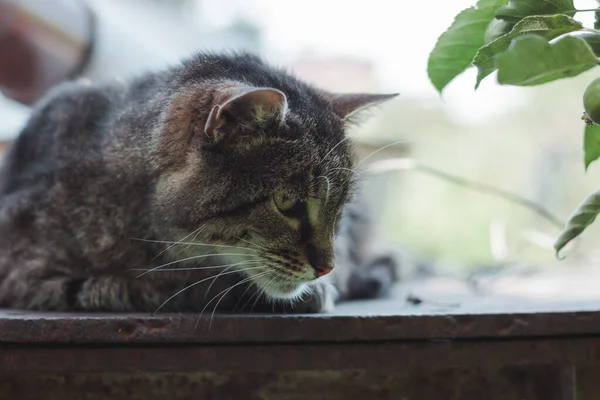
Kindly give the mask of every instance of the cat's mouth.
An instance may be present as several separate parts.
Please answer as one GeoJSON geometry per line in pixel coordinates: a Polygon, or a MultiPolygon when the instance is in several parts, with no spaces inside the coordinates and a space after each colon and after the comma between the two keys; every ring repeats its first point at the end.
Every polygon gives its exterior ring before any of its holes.
{"type": "Polygon", "coordinates": [[[260,287],[267,296],[273,299],[287,299],[292,300],[297,299],[308,290],[307,284],[312,280],[301,280],[303,281],[293,280],[273,274],[265,274],[267,275],[256,274],[253,280],[256,285],[260,287]]]}
{"type": "Polygon", "coordinates": [[[277,285],[273,285],[262,287],[266,295],[272,298],[279,299],[294,299],[300,296],[307,290],[306,283],[302,282],[301,283],[293,282],[278,282],[277,285]]]}

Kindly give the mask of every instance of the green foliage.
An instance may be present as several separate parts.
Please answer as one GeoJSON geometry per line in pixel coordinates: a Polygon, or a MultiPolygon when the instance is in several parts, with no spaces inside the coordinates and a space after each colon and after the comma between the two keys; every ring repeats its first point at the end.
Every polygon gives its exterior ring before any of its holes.
{"type": "Polygon", "coordinates": [[[529,86],[543,84],[557,79],[575,76],[596,66],[596,58],[593,52],[583,39],[568,36],[552,45],[543,38],[536,35],[527,35],[515,39],[508,50],[498,55],[496,59],[496,66],[498,70],[498,82],[502,84],[509,84],[519,86],[529,86]]]}
{"type": "Polygon", "coordinates": [[[473,59],[479,48],[483,46],[486,29],[494,17],[494,13],[499,6],[507,4],[507,0],[479,0],[476,6],[464,10],[458,14],[452,24],[439,38],[429,58],[428,65],[428,74],[431,81],[440,93],[448,83],[470,66],[473,59]]]}
{"type": "Polygon", "coordinates": [[[586,126],[584,133],[584,164],[586,171],[590,164],[600,158],[600,126],[596,124],[591,124],[586,126]]]}
{"type": "MultiPolygon", "coordinates": [[[[477,90],[482,80],[498,69],[497,79],[500,84],[520,86],[538,85],[578,75],[600,64],[600,9],[587,10],[595,13],[594,29],[587,28],[572,18],[577,11],[572,0],[513,0],[505,1],[481,0],[473,7],[462,11],[451,26],[440,37],[429,58],[428,75],[439,92],[459,74],[471,66],[477,67],[478,73],[475,86],[477,90]]],[[[584,158],[585,170],[600,157],[600,126],[595,124],[600,122],[600,81],[590,84],[583,99],[585,104],[584,158]]],[[[571,217],[555,244],[557,255],[563,247],[580,234],[593,222],[600,211],[600,191],[588,196],[571,217]]]]}
{"type": "Polygon", "coordinates": [[[567,222],[565,228],[556,241],[554,247],[557,255],[568,243],[583,232],[587,227],[593,223],[600,211],[600,190],[587,196],[579,206],[567,222]]]}
{"type": "Polygon", "coordinates": [[[515,22],[528,16],[537,15],[564,14],[571,16],[573,16],[575,12],[575,8],[572,0],[510,0],[507,6],[499,7],[495,13],[496,18],[515,22]]]}
{"type": "Polygon", "coordinates": [[[553,15],[551,16],[532,16],[526,17],[520,21],[507,33],[501,36],[480,48],[473,58],[473,65],[478,68],[478,73],[476,87],[477,88],[483,79],[493,72],[496,69],[494,61],[494,56],[507,50],[513,39],[526,34],[536,34],[548,40],[553,39],[565,33],[566,33],[584,28],[580,23],[565,15],[553,15]]]}
{"type": "Polygon", "coordinates": [[[489,24],[485,31],[484,38],[484,43],[487,44],[506,34],[510,32],[513,27],[514,27],[515,23],[508,22],[500,19],[494,18],[489,24]]]}
{"type": "Polygon", "coordinates": [[[581,30],[573,31],[560,36],[550,41],[549,43],[552,44],[560,40],[564,37],[569,36],[579,38],[585,41],[590,47],[594,53],[597,58],[600,54],[600,31],[589,29],[583,29],[581,30]]]}

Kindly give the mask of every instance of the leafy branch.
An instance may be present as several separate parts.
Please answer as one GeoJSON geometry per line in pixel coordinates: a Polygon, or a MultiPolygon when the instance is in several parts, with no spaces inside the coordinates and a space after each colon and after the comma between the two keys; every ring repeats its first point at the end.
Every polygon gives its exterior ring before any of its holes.
{"type": "MultiPolygon", "coordinates": [[[[486,77],[497,71],[497,82],[503,85],[532,86],[576,76],[600,64],[600,9],[576,9],[572,0],[478,0],[474,6],[460,12],[451,25],[439,38],[429,57],[428,74],[432,83],[440,93],[452,80],[466,69],[474,67],[478,70],[475,86],[475,91],[486,77]],[[595,12],[595,22],[593,28],[584,26],[572,17],[578,12],[595,12]]],[[[600,158],[600,123],[600,77],[590,83],[583,96],[584,122],[584,169],[600,158]]],[[[600,191],[587,197],[569,219],[555,244],[557,254],[566,244],[579,235],[593,222],[600,211],[600,191]]],[[[428,170],[430,174],[482,191],[499,196],[530,208],[556,224],[560,222],[545,210],[521,197],[454,177],[446,176],[444,172],[428,170]]]]}

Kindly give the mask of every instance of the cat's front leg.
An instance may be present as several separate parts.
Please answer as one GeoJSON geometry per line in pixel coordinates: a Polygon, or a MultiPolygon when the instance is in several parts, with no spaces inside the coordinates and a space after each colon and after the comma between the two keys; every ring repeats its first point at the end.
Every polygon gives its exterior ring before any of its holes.
{"type": "Polygon", "coordinates": [[[245,307],[237,311],[264,313],[291,314],[303,314],[326,313],[332,311],[340,297],[338,291],[330,281],[323,278],[322,279],[310,285],[302,296],[298,299],[292,301],[288,299],[276,299],[270,298],[263,294],[252,305],[249,309],[245,307]]]}
{"type": "Polygon", "coordinates": [[[339,299],[339,293],[335,286],[328,280],[323,280],[311,285],[310,289],[311,291],[305,294],[302,299],[295,303],[291,309],[292,312],[297,313],[324,313],[331,312],[334,308],[339,299]]]}
{"type": "MultiPolygon", "coordinates": [[[[0,287],[0,306],[23,309],[61,311],[85,311],[154,312],[168,297],[169,293],[174,293],[179,287],[175,285],[159,284],[152,280],[137,279],[129,276],[109,275],[80,276],[50,271],[35,271],[28,274],[15,274],[4,281],[0,287]]],[[[186,295],[177,297],[165,306],[163,310],[176,311],[182,306],[181,302],[186,295]]]]}

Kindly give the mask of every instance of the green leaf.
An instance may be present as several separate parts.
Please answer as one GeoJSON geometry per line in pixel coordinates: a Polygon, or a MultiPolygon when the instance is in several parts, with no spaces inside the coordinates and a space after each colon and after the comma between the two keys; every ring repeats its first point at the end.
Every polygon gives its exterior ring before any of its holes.
{"type": "Polygon", "coordinates": [[[586,125],[584,133],[584,158],[585,170],[587,170],[590,164],[600,158],[600,125],[594,124],[592,125],[586,125]]]}
{"type": "Polygon", "coordinates": [[[580,38],[567,36],[550,45],[544,38],[536,35],[526,35],[515,39],[506,51],[496,56],[495,64],[498,69],[498,83],[503,84],[509,84],[519,86],[529,86],[543,84],[557,79],[575,76],[595,66],[597,59],[588,44],[580,38]]]}
{"type": "Polygon", "coordinates": [[[479,0],[476,6],[464,10],[458,14],[452,24],[439,38],[429,57],[428,64],[428,76],[435,88],[441,93],[445,86],[457,76],[470,66],[474,56],[480,47],[485,44],[484,39],[485,32],[494,15],[497,8],[508,3],[508,0],[479,0]]]}
{"type": "Polygon", "coordinates": [[[554,245],[557,257],[561,250],[572,240],[581,234],[587,227],[593,223],[600,210],[600,190],[587,196],[568,220],[564,229],[559,236],[554,245]]]}
{"type": "Polygon", "coordinates": [[[575,20],[565,15],[553,15],[549,16],[534,16],[526,17],[517,23],[510,32],[502,36],[482,47],[476,54],[473,60],[473,64],[478,68],[478,74],[475,88],[477,89],[482,80],[495,70],[494,59],[495,55],[503,52],[507,49],[514,38],[528,34],[536,34],[548,40],[552,39],[566,33],[584,28],[582,24],[575,20]]]}
{"type": "Polygon", "coordinates": [[[579,38],[585,41],[590,47],[594,53],[598,57],[600,54],[600,31],[585,28],[580,30],[569,32],[549,41],[550,44],[553,44],[560,40],[566,36],[571,36],[579,38]]]}
{"type": "Polygon", "coordinates": [[[494,18],[490,23],[486,29],[484,36],[484,43],[487,44],[510,32],[514,26],[514,23],[510,23],[506,21],[494,18]]]}
{"type": "Polygon", "coordinates": [[[496,12],[496,18],[515,22],[528,16],[539,15],[564,14],[571,16],[575,15],[575,9],[573,0],[510,0],[507,6],[500,7],[496,12]]]}

